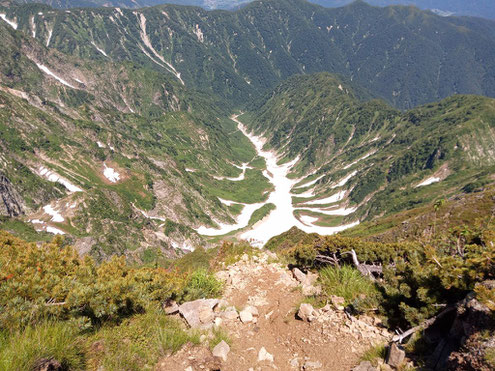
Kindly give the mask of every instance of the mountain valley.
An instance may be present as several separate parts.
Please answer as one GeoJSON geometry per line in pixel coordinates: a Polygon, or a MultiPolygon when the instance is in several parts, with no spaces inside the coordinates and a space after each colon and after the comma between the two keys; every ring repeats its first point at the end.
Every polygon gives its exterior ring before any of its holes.
{"type": "MultiPolygon", "coordinates": [[[[342,332],[359,316],[391,343],[401,345],[406,328],[425,330],[441,309],[464,308],[473,295],[491,314],[495,290],[490,283],[495,277],[493,234],[495,167],[495,23],[487,19],[436,15],[432,12],[404,6],[375,7],[359,1],[337,8],[327,8],[301,0],[265,0],[248,3],[235,10],[207,10],[194,6],[91,2],[74,9],[61,1],[48,4],[0,2],[0,297],[0,367],[15,364],[11,331],[26,337],[47,319],[72,326],[68,336],[85,342],[81,366],[66,369],[116,370],[163,369],[179,363],[189,371],[187,354],[209,365],[214,346],[229,339],[219,324],[226,308],[206,313],[209,333],[185,332],[161,312],[197,301],[218,298],[245,306],[263,290],[270,293],[259,324],[277,327],[296,344],[287,323],[303,319],[292,326],[316,341],[317,328],[288,307],[310,304],[319,323],[332,319],[331,330],[342,332]],[[117,352],[120,335],[139,350],[133,360],[117,352]],[[144,324],[148,321],[173,329],[173,333],[158,334],[144,324]],[[269,282],[276,275],[287,294],[279,296],[269,282]],[[158,340],[157,351],[151,355],[142,349],[158,340]],[[186,342],[202,345],[176,353],[186,342]],[[243,280],[249,281],[249,294],[242,293],[243,280]],[[401,341],[389,340],[395,330],[401,341]]],[[[445,366],[453,354],[483,354],[482,366],[490,364],[490,335],[463,334],[470,343],[449,343],[436,361],[445,366]]],[[[420,347],[431,341],[430,351],[446,341],[442,336],[416,339],[405,345],[408,367],[422,367],[434,356],[420,347]]],[[[284,357],[261,365],[283,367],[296,358],[310,364],[317,355],[308,345],[295,346],[312,360],[286,353],[267,327],[260,332],[284,357]]],[[[252,345],[257,331],[254,321],[243,341],[242,309],[234,308],[242,323],[226,323],[237,335],[232,354],[252,345]]],[[[345,367],[367,361],[354,325],[343,347],[353,354],[345,367]]],[[[380,349],[371,349],[374,370],[385,369],[385,356],[380,349]]],[[[260,362],[247,355],[245,360],[220,363],[225,370],[260,362]]],[[[455,327],[449,314],[440,332],[455,327]]],[[[340,366],[322,359],[330,370],[340,366]]],[[[36,361],[51,362],[48,356],[39,356],[36,361]]],[[[43,370],[29,363],[28,370],[43,370]]]]}

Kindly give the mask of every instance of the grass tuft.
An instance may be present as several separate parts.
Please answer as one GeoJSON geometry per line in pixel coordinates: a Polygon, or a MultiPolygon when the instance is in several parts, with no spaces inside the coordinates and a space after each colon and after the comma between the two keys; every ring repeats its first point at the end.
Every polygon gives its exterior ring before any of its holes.
{"type": "Polygon", "coordinates": [[[364,296],[369,297],[373,297],[377,292],[375,285],[368,279],[362,276],[360,272],[351,266],[333,267],[329,266],[324,268],[320,272],[320,278],[324,292],[328,296],[334,295],[342,297],[345,299],[347,304],[352,304],[357,299],[364,296]]]}
{"type": "Polygon", "coordinates": [[[37,362],[43,359],[58,361],[64,369],[77,370],[81,370],[85,369],[84,357],[78,334],[76,327],[66,322],[54,322],[48,321],[35,326],[29,326],[10,335],[4,333],[0,338],[0,369],[5,370],[30,370],[34,368],[37,362]]]}

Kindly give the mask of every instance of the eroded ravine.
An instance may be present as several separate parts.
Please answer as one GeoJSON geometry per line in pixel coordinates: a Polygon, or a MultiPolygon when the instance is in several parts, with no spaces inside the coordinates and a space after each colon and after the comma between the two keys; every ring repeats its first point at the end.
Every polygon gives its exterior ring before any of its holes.
{"type": "Polygon", "coordinates": [[[317,233],[321,235],[330,235],[351,227],[357,225],[359,222],[333,227],[323,227],[314,224],[308,218],[303,223],[294,216],[291,189],[302,179],[290,179],[288,175],[291,169],[297,162],[299,157],[288,163],[278,164],[278,155],[273,151],[264,151],[263,147],[266,141],[263,137],[249,133],[244,124],[238,120],[238,114],[230,118],[237,123],[239,129],[251,142],[254,146],[258,155],[265,159],[267,170],[263,173],[275,187],[265,202],[254,204],[246,204],[237,219],[235,224],[228,224],[218,223],[220,228],[213,228],[201,227],[197,229],[197,233],[208,236],[220,236],[246,227],[253,213],[265,204],[274,204],[275,208],[264,218],[258,222],[249,230],[242,233],[240,237],[251,242],[254,246],[263,246],[269,239],[286,231],[295,226],[308,233],[317,233]]]}

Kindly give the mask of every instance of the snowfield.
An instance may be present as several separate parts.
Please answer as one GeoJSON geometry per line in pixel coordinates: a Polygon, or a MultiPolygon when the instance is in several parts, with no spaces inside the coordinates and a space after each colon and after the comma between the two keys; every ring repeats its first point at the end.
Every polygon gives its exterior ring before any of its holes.
{"type": "MultiPolygon", "coordinates": [[[[267,169],[264,174],[274,186],[274,190],[264,203],[251,204],[245,205],[235,224],[226,224],[218,223],[220,228],[210,228],[202,226],[196,230],[199,234],[210,236],[218,236],[246,227],[253,212],[268,203],[273,203],[276,207],[264,218],[255,224],[253,228],[241,234],[241,238],[247,240],[255,246],[262,247],[269,239],[286,231],[295,226],[308,233],[316,232],[322,235],[330,235],[359,224],[358,221],[345,225],[334,227],[322,227],[312,224],[318,219],[310,216],[302,216],[300,221],[294,215],[294,208],[292,204],[292,195],[291,190],[301,179],[290,179],[287,175],[300,158],[295,158],[293,161],[279,165],[276,152],[262,150],[266,139],[249,133],[246,127],[236,118],[239,116],[231,116],[232,120],[237,123],[239,130],[252,142],[259,156],[265,159],[267,169]]],[[[314,184],[325,175],[322,175],[316,179],[296,188],[307,187],[314,184]]],[[[335,212],[344,213],[353,209],[345,209],[343,210],[324,210],[328,212],[335,212]]],[[[342,198],[342,191],[330,197],[334,200],[342,198]]],[[[312,209],[308,211],[318,211],[322,209],[312,209]]]]}
{"type": "Polygon", "coordinates": [[[416,188],[429,185],[440,181],[441,179],[437,177],[431,177],[426,179],[417,185],[416,184],[416,188]]]}

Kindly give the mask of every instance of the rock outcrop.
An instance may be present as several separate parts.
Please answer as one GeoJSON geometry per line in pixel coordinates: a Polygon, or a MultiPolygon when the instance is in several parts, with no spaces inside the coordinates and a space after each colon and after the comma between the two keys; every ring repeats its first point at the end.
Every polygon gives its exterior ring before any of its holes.
{"type": "Polygon", "coordinates": [[[4,174],[0,173],[0,216],[4,216],[13,217],[18,216],[24,213],[24,204],[22,199],[18,193],[14,188],[12,184],[8,178],[4,174]]]}

